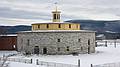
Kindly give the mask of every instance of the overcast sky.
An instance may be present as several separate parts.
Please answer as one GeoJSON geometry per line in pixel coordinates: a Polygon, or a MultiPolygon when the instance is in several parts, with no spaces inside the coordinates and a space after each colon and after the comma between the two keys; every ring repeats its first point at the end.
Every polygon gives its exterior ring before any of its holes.
{"type": "Polygon", "coordinates": [[[51,15],[52,17],[51,11],[54,10],[55,7],[54,2],[58,2],[58,8],[61,10],[62,14],[62,21],[74,19],[85,19],[102,20],[120,20],[120,0],[0,0],[0,25],[22,25],[20,24],[30,25],[32,23],[50,22],[51,22],[51,17],[52,19],[51,15]]]}

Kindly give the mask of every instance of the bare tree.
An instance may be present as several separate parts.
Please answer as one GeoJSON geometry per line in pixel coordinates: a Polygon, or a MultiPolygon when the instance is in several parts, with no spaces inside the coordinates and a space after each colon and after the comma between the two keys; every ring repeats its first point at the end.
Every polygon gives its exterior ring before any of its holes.
{"type": "Polygon", "coordinates": [[[8,64],[7,60],[9,56],[7,56],[3,55],[3,58],[0,59],[0,67],[9,67],[9,62],[8,64]]]}

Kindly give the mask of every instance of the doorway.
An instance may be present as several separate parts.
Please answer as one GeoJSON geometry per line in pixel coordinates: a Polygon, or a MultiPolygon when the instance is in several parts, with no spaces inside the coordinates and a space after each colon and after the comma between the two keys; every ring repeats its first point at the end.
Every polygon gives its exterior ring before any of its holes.
{"type": "Polygon", "coordinates": [[[43,49],[43,54],[47,54],[47,48],[45,46],[43,49]]]}
{"type": "Polygon", "coordinates": [[[35,46],[34,49],[34,54],[39,54],[39,46],[35,46]]]}
{"type": "Polygon", "coordinates": [[[90,54],[90,38],[88,41],[88,54],[90,54]]]}

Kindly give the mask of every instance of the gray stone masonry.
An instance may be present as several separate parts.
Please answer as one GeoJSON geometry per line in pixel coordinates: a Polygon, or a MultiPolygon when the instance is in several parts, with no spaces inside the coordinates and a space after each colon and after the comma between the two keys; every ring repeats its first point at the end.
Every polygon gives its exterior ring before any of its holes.
{"type": "Polygon", "coordinates": [[[40,54],[65,54],[80,53],[80,54],[87,53],[94,53],[95,51],[95,32],[79,31],[70,31],[64,32],[66,31],[56,32],[57,31],[42,32],[38,31],[40,32],[36,32],[30,31],[32,32],[19,32],[18,34],[17,41],[18,51],[23,52],[29,52],[34,54],[36,50],[38,50],[39,53],[40,54]],[[35,49],[35,45],[36,46],[40,49],[39,50],[37,49],[35,49]],[[44,49],[45,47],[46,49],[46,50],[44,49]]]}

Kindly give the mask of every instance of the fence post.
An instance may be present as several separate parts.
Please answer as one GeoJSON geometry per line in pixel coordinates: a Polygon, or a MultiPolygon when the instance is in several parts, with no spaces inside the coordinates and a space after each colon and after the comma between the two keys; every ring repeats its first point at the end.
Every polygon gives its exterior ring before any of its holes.
{"type": "Polygon", "coordinates": [[[97,48],[97,40],[95,43],[95,44],[97,48]]]}
{"type": "Polygon", "coordinates": [[[54,63],[54,67],[56,67],[56,63],[54,63]]]}
{"type": "Polygon", "coordinates": [[[107,48],[107,41],[105,41],[105,45],[107,48]]]}
{"type": "Polygon", "coordinates": [[[80,59],[78,59],[78,67],[80,67],[80,59]]]}
{"type": "Polygon", "coordinates": [[[91,67],[93,67],[93,64],[91,64],[91,67]]]}
{"type": "Polygon", "coordinates": [[[36,65],[40,65],[38,63],[38,59],[36,59],[36,65]]]}
{"type": "Polygon", "coordinates": [[[114,46],[116,49],[116,39],[114,42],[114,46]]]}
{"type": "Polygon", "coordinates": [[[26,64],[26,59],[25,62],[26,64]]]}
{"type": "Polygon", "coordinates": [[[20,58],[19,61],[20,63],[20,58]]]}
{"type": "Polygon", "coordinates": [[[32,63],[32,58],[31,60],[31,65],[32,63]]]}
{"type": "Polygon", "coordinates": [[[47,67],[49,67],[48,61],[47,63],[46,61],[47,67]]]}

